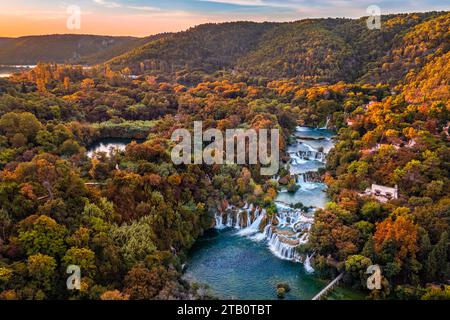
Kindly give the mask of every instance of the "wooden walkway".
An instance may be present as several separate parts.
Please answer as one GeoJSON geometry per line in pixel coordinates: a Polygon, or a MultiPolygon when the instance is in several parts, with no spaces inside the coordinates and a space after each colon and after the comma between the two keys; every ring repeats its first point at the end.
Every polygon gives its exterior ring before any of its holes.
{"type": "Polygon", "coordinates": [[[320,300],[324,297],[325,297],[327,293],[333,289],[339,282],[342,278],[344,274],[345,273],[341,273],[323,289],[315,296],[311,299],[314,300],[320,300]]]}

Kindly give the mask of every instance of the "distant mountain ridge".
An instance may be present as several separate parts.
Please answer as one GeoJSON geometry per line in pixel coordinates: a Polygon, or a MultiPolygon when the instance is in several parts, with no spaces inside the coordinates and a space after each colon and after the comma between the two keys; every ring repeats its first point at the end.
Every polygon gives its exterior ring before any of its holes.
{"type": "Polygon", "coordinates": [[[136,46],[141,44],[142,38],[128,37],[98,36],[94,35],[57,34],[53,35],[33,36],[27,36],[16,38],[0,38],[0,64],[35,64],[39,62],[72,63],[76,63],[84,60],[90,63],[97,63],[105,60],[85,59],[85,57],[106,54],[106,60],[125,52],[136,46]]]}
{"type": "Polygon", "coordinates": [[[382,16],[382,30],[368,30],[365,18],[355,19],[342,18],[308,19],[284,23],[229,22],[216,24],[210,23],[197,26],[182,32],[158,34],[144,38],[85,35],[54,35],[13,38],[0,38],[0,64],[35,64],[39,62],[69,63],[91,65],[104,63],[116,70],[126,69],[134,74],[147,74],[180,77],[189,73],[210,74],[220,71],[234,72],[263,79],[294,79],[312,83],[345,81],[350,82],[360,81],[372,83],[384,82],[392,84],[397,83],[411,71],[418,72],[432,60],[437,64],[445,65],[446,58],[439,58],[445,56],[449,48],[449,12],[429,12],[425,13],[398,14],[382,16]]]}

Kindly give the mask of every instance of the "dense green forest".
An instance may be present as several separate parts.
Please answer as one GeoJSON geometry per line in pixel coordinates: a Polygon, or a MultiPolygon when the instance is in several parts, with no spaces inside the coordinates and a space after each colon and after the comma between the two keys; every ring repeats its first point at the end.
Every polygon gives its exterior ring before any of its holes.
{"type": "MultiPolygon", "coordinates": [[[[328,156],[327,168],[321,171],[332,201],[322,210],[317,211],[309,242],[297,249],[304,253],[316,252],[312,262],[319,275],[327,278],[346,270],[345,284],[363,289],[366,266],[376,263],[383,268],[383,289],[367,292],[368,298],[429,299],[450,299],[450,253],[449,134],[450,108],[449,29],[450,13],[432,13],[385,16],[383,30],[367,30],[364,19],[317,19],[286,23],[252,23],[248,22],[202,25],[184,32],[164,35],[107,62],[88,69],[74,65],[40,63],[35,69],[0,80],[0,299],[161,299],[198,297],[198,291],[180,278],[188,249],[200,235],[214,224],[214,211],[228,203],[242,206],[244,202],[254,203],[266,208],[269,215],[275,211],[274,199],[279,188],[277,181],[260,175],[259,166],[215,165],[174,165],[170,159],[171,133],[178,128],[191,128],[193,121],[202,120],[205,128],[279,128],[282,133],[281,150],[285,150],[291,131],[298,125],[323,126],[327,118],[338,133],[336,146],[328,156]],[[131,142],[124,150],[89,158],[85,151],[94,141],[106,137],[145,139],[143,143],[131,142]],[[399,198],[383,203],[361,193],[373,183],[399,187],[399,198]],[[66,266],[77,264],[84,270],[81,291],[66,291],[66,266]]],[[[289,172],[281,167],[279,174],[284,177],[289,172]]]]}
{"type": "Polygon", "coordinates": [[[363,76],[384,58],[388,57],[393,45],[402,46],[403,35],[422,22],[431,20],[443,13],[431,12],[432,13],[404,14],[383,16],[383,28],[379,31],[368,30],[365,19],[310,19],[289,23],[257,23],[243,22],[223,24],[207,24],[149,42],[108,62],[111,67],[119,70],[126,67],[137,73],[141,72],[174,76],[178,81],[183,80],[186,72],[191,79],[198,72],[211,73],[215,71],[231,70],[251,76],[273,80],[278,79],[294,78],[299,81],[310,83],[346,81],[353,82],[363,76]]]}

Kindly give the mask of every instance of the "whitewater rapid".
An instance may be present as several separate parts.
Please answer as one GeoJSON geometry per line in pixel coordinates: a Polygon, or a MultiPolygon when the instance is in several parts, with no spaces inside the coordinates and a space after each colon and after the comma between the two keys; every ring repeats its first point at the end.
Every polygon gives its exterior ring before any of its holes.
{"type": "MultiPolygon", "coordinates": [[[[237,234],[255,241],[266,241],[270,251],[279,258],[303,263],[306,271],[310,273],[314,271],[310,263],[311,256],[299,254],[296,248],[308,241],[309,233],[314,220],[314,211],[324,206],[326,201],[325,185],[317,181],[310,181],[310,177],[325,165],[327,153],[333,146],[332,133],[324,128],[316,129],[305,127],[297,127],[294,133],[295,143],[288,146],[287,153],[290,157],[289,166],[290,175],[295,178],[295,182],[299,187],[298,191],[292,194],[283,189],[279,192],[275,201],[277,212],[270,220],[265,209],[247,203],[241,208],[237,208],[231,205],[221,212],[217,212],[215,216],[215,225],[216,229],[233,228],[238,229],[237,234]],[[312,208],[308,209],[295,209],[290,206],[300,203],[312,208]]],[[[277,181],[281,178],[276,176],[272,178],[277,181]]]]}

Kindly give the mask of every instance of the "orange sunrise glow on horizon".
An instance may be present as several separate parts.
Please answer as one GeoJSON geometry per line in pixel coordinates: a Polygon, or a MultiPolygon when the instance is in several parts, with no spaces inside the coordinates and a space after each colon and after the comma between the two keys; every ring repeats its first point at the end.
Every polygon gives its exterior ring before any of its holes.
{"type": "MultiPolygon", "coordinates": [[[[268,21],[292,21],[305,18],[326,17],[348,17],[352,18],[361,17],[367,14],[366,9],[369,1],[341,1],[330,7],[329,2],[325,0],[302,1],[296,0],[191,0],[173,0],[163,1],[141,0],[130,1],[116,0],[83,0],[67,2],[63,1],[47,0],[40,1],[18,0],[11,3],[0,4],[0,37],[16,37],[28,35],[59,34],[90,34],[124,36],[137,36],[141,37],[164,32],[174,32],[184,30],[199,24],[246,20],[259,22],[268,21]],[[80,28],[72,29],[67,28],[67,19],[71,16],[67,11],[69,6],[75,6],[80,9],[80,28]]],[[[424,10],[417,1],[405,1],[404,6],[398,7],[390,1],[383,0],[378,2],[384,13],[409,12],[424,10]]],[[[449,6],[443,1],[435,1],[435,10],[445,10],[449,6]]]]}

